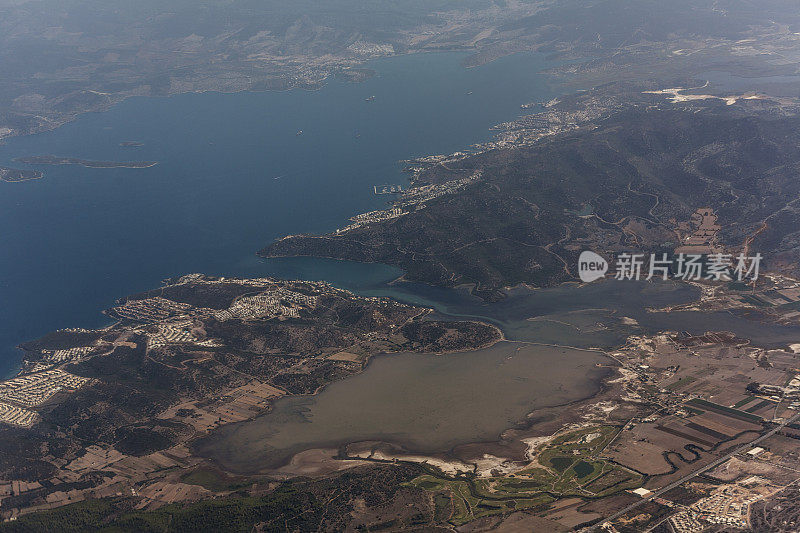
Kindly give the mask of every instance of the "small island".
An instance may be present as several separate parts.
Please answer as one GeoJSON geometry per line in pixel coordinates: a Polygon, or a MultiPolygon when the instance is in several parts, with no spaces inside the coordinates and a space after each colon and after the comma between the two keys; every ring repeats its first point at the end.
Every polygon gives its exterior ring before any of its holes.
{"type": "Polygon", "coordinates": [[[8,168],[4,168],[0,167],[0,180],[11,183],[33,180],[43,178],[43,173],[39,171],[8,168]]]}
{"type": "Polygon", "coordinates": [[[26,156],[13,159],[15,161],[31,165],[80,165],[89,168],[148,168],[156,165],[158,162],[150,161],[133,161],[125,162],[88,160],[68,157],[62,157],[51,155],[44,155],[40,156],[26,156]]]}
{"type": "Polygon", "coordinates": [[[119,146],[124,147],[139,147],[144,146],[144,143],[136,141],[124,141],[119,143],[119,146]]]}

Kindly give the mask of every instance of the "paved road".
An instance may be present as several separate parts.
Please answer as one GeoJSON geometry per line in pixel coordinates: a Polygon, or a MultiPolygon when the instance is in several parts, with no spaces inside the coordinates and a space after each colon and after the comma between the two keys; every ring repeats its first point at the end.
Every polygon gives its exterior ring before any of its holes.
{"type": "Polygon", "coordinates": [[[711,463],[697,470],[662,488],[608,517],[604,521],[582,531],[589,532],[597,530],[603,523],[613,521],[629,512],[639,506],[679,486],[689,480],[706,472],[720,465],[735,455],[743,452],[753,447],[772,436],[781,430],[787,425],[800,420],[800,412],[765,434],[737,448],[733,451],[715,460],[711,463]]]}

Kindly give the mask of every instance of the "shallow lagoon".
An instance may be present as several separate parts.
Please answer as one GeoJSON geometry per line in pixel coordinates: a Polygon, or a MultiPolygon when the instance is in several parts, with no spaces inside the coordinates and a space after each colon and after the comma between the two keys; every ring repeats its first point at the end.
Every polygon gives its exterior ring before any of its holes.
{"type": "Polygon", "coordinates": [[[330,384],[317,395],[287,397],[276,401],[271,412],[253,420],[220,428],[199,445],[200,452],[213,458],[228,470],[252,472],[279,465],[299,451],[363,441],[383,441],[401,445],[413,452],[442,452],[464,443],[496,440],[503,431],[524,421],[528,413],[540,408],[562,405],[591,396],[599,390],[601,380],[610,370],[596,365],[609,361],[601,354],[593,351],[511,342],[501,342],[489,348],[443,355],[403,353],[374,357],[363,373],[330,384]]]}
{"type": "Polygon", "coordinates": [[[468,289],[440,289],[409,283],[383,284],[363,292],[436,307],[442,319],[480,318],[497,324],[510,340],[482,350],[443,355],[410,353],[376,356],[363,373],[329,385],[317,395],[278,399],[271,412],[254,420],[221,428],[198,446],[201,453],[219,462],[225,468],[246,473],[278,466],[300,451],[365,441],[381,441],[400,445],[412,452],[445,452],[460,444],[495,441],[503,431],[524,422],[528,415],[542,408],[563,405],[595,395],[611,369],[596,365],[608,361],[601,352],[585,349],[618,346],[628,335],[670,330],[695,334],[728,329],[763,346],[778,347],[800,340],[800,328],[758,323],[729,313],[654,313],[647,310],[689,301],[697,297],[696,289],[683,283],[618,282],[609,280],[582,286],[570,284],[550,289],[515,288],[504,301],[488,304],[470,295],[468,289]]]}

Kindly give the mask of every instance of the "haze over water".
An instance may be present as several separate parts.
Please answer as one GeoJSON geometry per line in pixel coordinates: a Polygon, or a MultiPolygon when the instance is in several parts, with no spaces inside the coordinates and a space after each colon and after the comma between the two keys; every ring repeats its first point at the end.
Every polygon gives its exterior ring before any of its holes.
{"type": "Polygon", "coordinates": [[[369,285],[395,277],[400,272],[389,268],[310,259],[261,261],[253,254],[272,240],[285,234],[328,231],[346,224],[349,216],[385,206],[390,197],[373,195],[373,184],[406,183],[397,160],[458,150],[491,137],[490,126],[520,115],[520,104],[554,97],[540,70],[552,66],[541,55],[517,54],[474,69],[462,68],[463,53],[413,55],[372,62],[378,76],[357,85],[333,79],[322,90],[225,94],[214,93],[179,95],[167,98],[131,98],[106,112],[88,114],[49,133],[11,139],[0,147],[0,166],[26,168],[12,158],[47,154],[97,160],[154,160],[159,164],[147,169],[93,169],[76,166],[41,166],[45,179],[20,183],[0,183],[0,375],[15,371],[21,354],[13,346],[62,327],[101,327],[109,322],[99,311],[112,305],[117,298],[156,286],[165,278],[197,271],[215,275],[300,277],[326,280],[352,287],[369,285]],[[143,142],[143,147],[120,147],[124,141],[143,142]]]}

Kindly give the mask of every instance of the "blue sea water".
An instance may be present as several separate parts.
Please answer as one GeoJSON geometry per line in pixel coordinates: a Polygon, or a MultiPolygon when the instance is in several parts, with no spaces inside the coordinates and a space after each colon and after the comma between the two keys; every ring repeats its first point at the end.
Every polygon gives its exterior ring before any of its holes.
{"type": "Polygon", "coordinates": [[[260,260],[254,253],[275,238],[288,234],[329,231],[346,224],[349,216],[385,206],[390,197],[373,195],[373,184],[407,182],[397,161],[416,156],[451,152],[490,138],[490,126],[520,115],[519,104],[550,99],[556,94],[541,71],[554,65],[539,54],[517,54],[471,70],[462,66],[463,53],[414,54],[370,63],[378,75],[358,85],[333,79],[321,90],[226,94],[214,93],[180,95],[167,98],[131,98],[105,112],[87,114],[51,132],[11,139],[0,147],[0,166],[31,168],[13,161],[14,157],[49,154],[95,160],[153,160],[159,164],[147,169],[95,169],[78,166],[42,166],[44,179],[17,183],[0,183],[0,376],[16,371],[21,354],[14,346],[62,327],[101,327],[109,322],[100,312],[122,296],[157,286],[164,278],[192,272],[237,276],[273,275],[290,278],[325,279],[348,288],[375,286],[400,274],[395,268],[315,259],[260,260]],[[144,143],[142,147],[120,147],[125,140],[144,143]]]}

